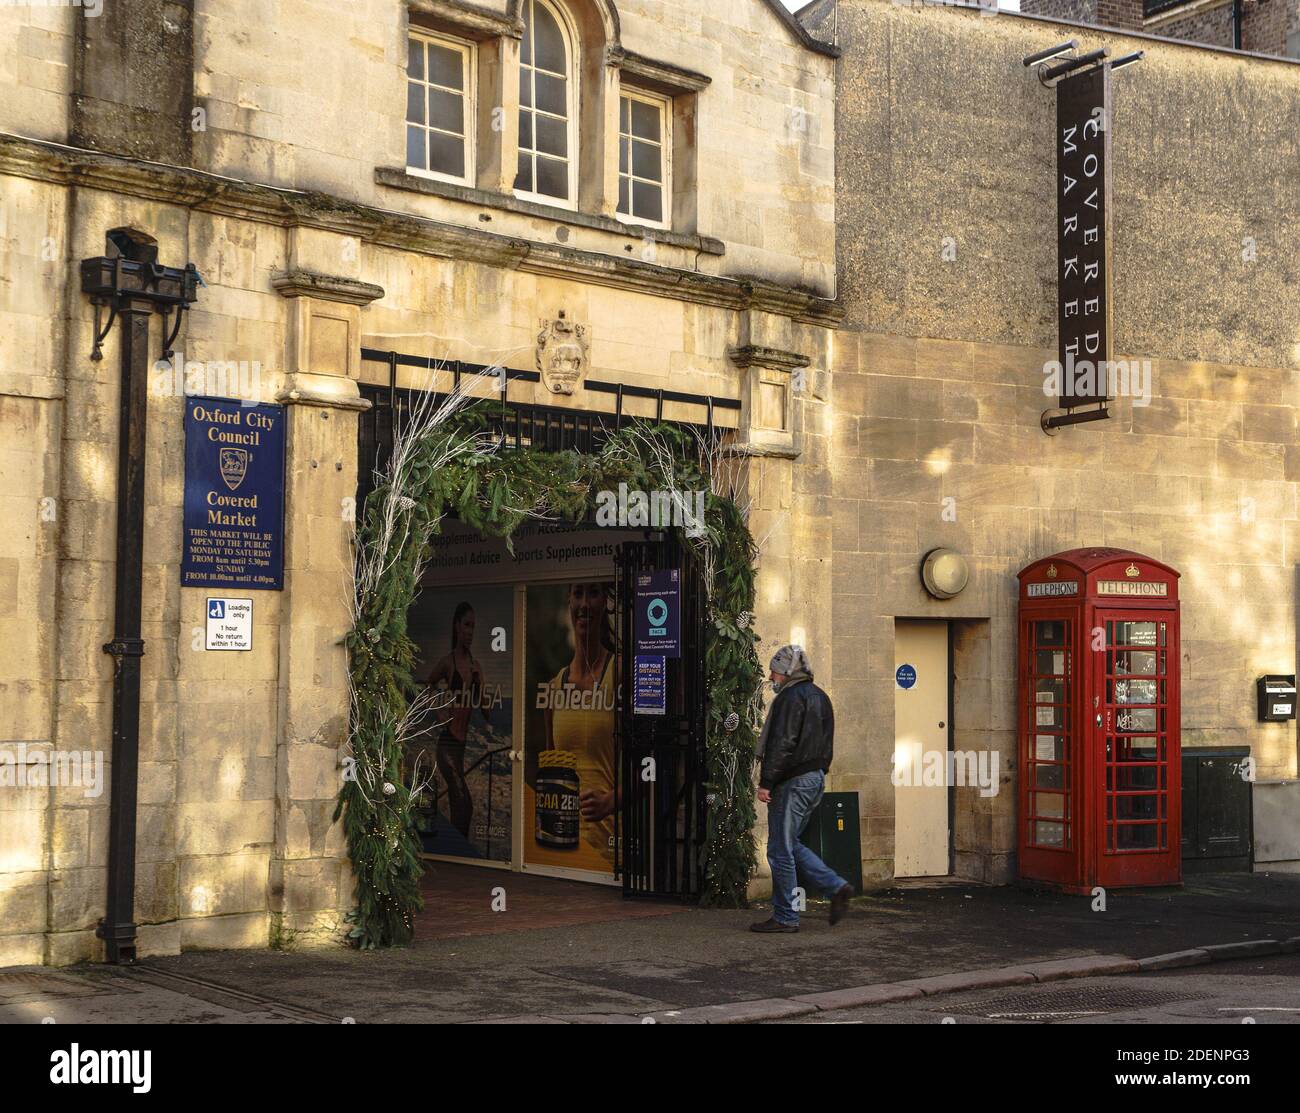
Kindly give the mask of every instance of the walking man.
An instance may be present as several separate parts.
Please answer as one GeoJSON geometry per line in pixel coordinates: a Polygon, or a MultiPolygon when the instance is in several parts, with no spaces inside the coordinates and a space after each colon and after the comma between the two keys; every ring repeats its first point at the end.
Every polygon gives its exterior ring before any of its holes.
{"type": "Polygon", "coordinates": [[[797,884],[796,865],[810,884],[831,898],[830,925],[834,925],[843,917],[854,890],[798,839],[824,794],[825,775],[832,763],[834,719],[830,698],[815,684],[809,659],[801,646],[786,645],[770,661],[770,682],[775,694],[757,746],[761,763],[758,800],[769,805],[767,856],[773,881],[773,917],[750,927],[758,933],[797,933],[799,916],[793,901],[797,884]]]}

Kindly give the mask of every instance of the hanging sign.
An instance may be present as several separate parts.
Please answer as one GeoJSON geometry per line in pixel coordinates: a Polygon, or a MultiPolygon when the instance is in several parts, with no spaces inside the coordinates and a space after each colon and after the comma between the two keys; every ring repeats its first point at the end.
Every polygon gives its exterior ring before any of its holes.
{"type": "Polygon", "coordinates": [[[1101,66],[1061,80],[1057,85],[1056,147],[1057,151],[1058,249],[1057,290],[1058,312],[1058,357],[1060,368],[1059,406],[1066,409],[1108,399],[1107,383],[1111,352],[1110,200],[1111,196],[1110,131],[1110,67],[1101,66]]]}
{"type": "Polygon", "coordinates": [[[271,405],[249,405],[223,399],[191,398],[186,400],[185,431],[184,537],[181,570],[181,586],[277,590],[283,587],[283,538],[285,431],[283,407],[271,405]]]}
{"type": "Polygon", "coordinates": [[[639,715],[666,715],[666,658],[659,656],[635,655],[634,660],[633,691],[633,713],[639,715]]]}
{"type": "Polygon", "coordinates": [[[636,574],[634,586],[635,630],[635,654],[680,658],[680,572],[676,568],[668,570],[636,574]]]}

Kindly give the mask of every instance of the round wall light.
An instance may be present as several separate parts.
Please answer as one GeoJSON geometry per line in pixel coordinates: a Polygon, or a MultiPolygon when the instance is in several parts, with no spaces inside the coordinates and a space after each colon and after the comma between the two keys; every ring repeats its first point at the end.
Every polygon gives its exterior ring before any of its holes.
{"type": "Polygon", "coordinates": [[[956,596],[967,586],[969,579],[969,567],[965,558],[954,550],[943,548],[936,548],[925,555],[921,571],[923,584],[928,593],[939,599],[948,599],[956,596]]]}

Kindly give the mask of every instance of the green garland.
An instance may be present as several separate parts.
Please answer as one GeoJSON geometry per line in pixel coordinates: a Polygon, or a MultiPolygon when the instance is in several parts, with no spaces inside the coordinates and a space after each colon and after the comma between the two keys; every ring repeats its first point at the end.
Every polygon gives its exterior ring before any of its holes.
{"type": "Polygon", "coordinates": [[[596,455],[523,449],[500,452],[483,448],[486,405],[478,402],[445,421],[432,423],[410,447],[400,476],[390,476],[368,497],[357,539],[359,555],[383,571],[370,582],[358,575],[355,627],[346,639],[353,696],[350,735],[354,774],[345,779],[334,818],[342,818],[357,882],[350,938],[362,948],[403,944],[412,938],[414,913],[422,907],[420,844],[402,775],[404,715],[419,690],[411,672],[417,651],[407,632],[407,613],[416,596],[431,534],[448,510],[484,534],[509,540],[520,524],[540,516],[577,522],[595,508],[597,491],[616,490],[620,481],[635,490],[707,491],[702,535],[687,540],[710,573],[706,635],[706,792],[708,801],[702,903],[741,908],[755,864],[755,802],[750,772],[761,719],[761,671],[752,624],[756,548],[741,511],[732,500],[714,494],[702,468],[698,442],[673,426],[639,423],[614,435],[596,455]]]}

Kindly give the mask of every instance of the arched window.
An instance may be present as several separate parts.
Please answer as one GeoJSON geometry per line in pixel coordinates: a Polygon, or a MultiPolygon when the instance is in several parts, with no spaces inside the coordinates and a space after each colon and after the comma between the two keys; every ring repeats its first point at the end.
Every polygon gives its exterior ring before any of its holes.
{"type": "Polygon", "coordinates": [[[523,0],[524,31],[520,50],[520,98],[518,172],[514,188],[519,195],[576,207],[576,167],[577,159],[575,39],[562,13],[547,0],[523,0]]]}

